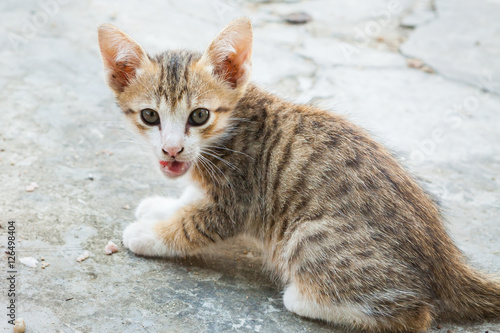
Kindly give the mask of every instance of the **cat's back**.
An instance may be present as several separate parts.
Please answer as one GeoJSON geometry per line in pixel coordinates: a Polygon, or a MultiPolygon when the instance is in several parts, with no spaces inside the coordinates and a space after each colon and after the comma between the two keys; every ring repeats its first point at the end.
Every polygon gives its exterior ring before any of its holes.
{"type": "Polygon", "coordinates": [[[295,202],[303,197],[302,209],[307,209],[306,200],[321,197],[324,211],[334,211],[347,217],[368,217],[373,220],[379,214],[385,219],[396,217],[411,220],[421,219],[435,221],[440,219],[439,210],[433,201],[387,149],[371,137],[368,132],[352,123],[342,116],[314,106],[297,104],[285,100],[266,92],[255,86],[250,86],[247,93],[241,100],[235,111],[237,117],[248,119],[249,123],[241,123],[244,130],[236,141],[235,150],[242,150],[254,157],[255,176],[261,185],[259,190],[273,202],[273,211],[279,211],[281,216],[290,218],[288,203],[295,202]]]}
{"type": "MultiPolygon", "coordinates": [[[[428,238],[429,234],[444,234],[438,207],[413,178],[384,146],[375,141],[366,131],[337,114],[314,106],[291,103],[252,86],[240,105],[246,117],[253,122],[244,126],[252,129],[240,138],[245,143],[236,149],[246,149],[255,159],[255,180],[259,197],[263,197],[265,218],[271,221],[270,228],[282,229],[275,233],[263,232],[267,235],[282,237],[294,230],[294,225],[303,220],[326,218],[338,234],[362,234],[366,244],[381,241],[398,246],[410,234],[416,238],[428,238]]],[[[431,240],[421,240],[427,243],[431,240]]]]}
{"type": "Polygon", "coordinates": [[[344,117],[329,111],[306,105],[296,106],[294,112],[301,114],[296,121],[295,130],[291,137],[291,147],[295,146],[297,155],[302,153],[308,156],[307,167],[298,172],[307,171],[310,178],[319,180],[315,185],[295,190],[310,190],[307,195],[321,196],[324,205],[337,215],[361,223],[369,222],[374,229],[383,228],[391,225],[417,227],[423,225],[427,228],[436,227],[441,230],[441,217],[439,208],[433,200],[387,148],[373,139],[367,131],[352,123],[344,117]]]}

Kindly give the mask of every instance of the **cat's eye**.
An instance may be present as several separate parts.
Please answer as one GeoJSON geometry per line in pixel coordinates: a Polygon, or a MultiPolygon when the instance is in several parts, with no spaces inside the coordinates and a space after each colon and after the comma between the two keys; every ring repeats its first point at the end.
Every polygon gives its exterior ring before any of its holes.
{"type": "Polygon", "coordinates": [[[204,124],[208,121],[209,117],[209,111],[206,109],[202,108],[198,108],[192,112],[191,113],[188,119],[189,124],[193,126],[200,126],[204,124]]]}
{"type": "Polygon", "coordinates": [[[141,111],[141,117],[142,119],[146,124],[151,126],[159,124],[160,121],[159,114],[155,111],[151,109],[145,109],[141,111]]]}

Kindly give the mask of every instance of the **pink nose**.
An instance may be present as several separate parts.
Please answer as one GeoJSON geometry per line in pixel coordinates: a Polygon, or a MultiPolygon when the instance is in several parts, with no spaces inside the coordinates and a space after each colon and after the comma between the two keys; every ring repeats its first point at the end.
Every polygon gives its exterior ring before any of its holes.
{"type": "Polygon", "coordinates": [[[176,158],[184,149],[183,147],[167,147],[163,149],[162,148],[163,153],[168,156],[176,158]]]}

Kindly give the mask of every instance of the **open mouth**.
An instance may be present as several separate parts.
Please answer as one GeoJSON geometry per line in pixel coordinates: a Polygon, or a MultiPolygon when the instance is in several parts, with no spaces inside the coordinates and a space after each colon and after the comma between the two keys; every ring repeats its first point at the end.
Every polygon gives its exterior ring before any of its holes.
{"type": "Polygon", "coordinates": [[[189,169],[192,163],[191,162],[171,161],[160,161],[161,169],[163,173],[170,177],[178,177],[184,175],[189,169]]]}

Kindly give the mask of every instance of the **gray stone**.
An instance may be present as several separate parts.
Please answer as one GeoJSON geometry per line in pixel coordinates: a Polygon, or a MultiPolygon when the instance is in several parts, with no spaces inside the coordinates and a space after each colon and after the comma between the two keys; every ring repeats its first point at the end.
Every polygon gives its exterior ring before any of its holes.
{"type": "Polygon", "coordinates": [[[473,2],[465,0],[436,0],[436,19],[424,25],[418,26],[406,43],[402,45],[401,50],[405,55],[420,58],[443,76],[470,84],[484,89],[491,92],[500,93],[500,40],[497,35],[500,28],[500,3],[496,1],[479,0],[473,2]]]}
{"type": "Polygon", "coordinates": [[[434,6],[434,0],[416,0],[412,5],[409,13],[404,16],[401,21],[402,26],[414,28],[420,25],[422,25],[436,18],[436,14],[434,6]]]}
{"type": "Polygon", "coordinates": [[[305,24],[311,21],[312,17],[308,14],[305,12],[295,12],[289,14],[285,16],[285,20],[287,23],[294,24],[305,24]]]}

